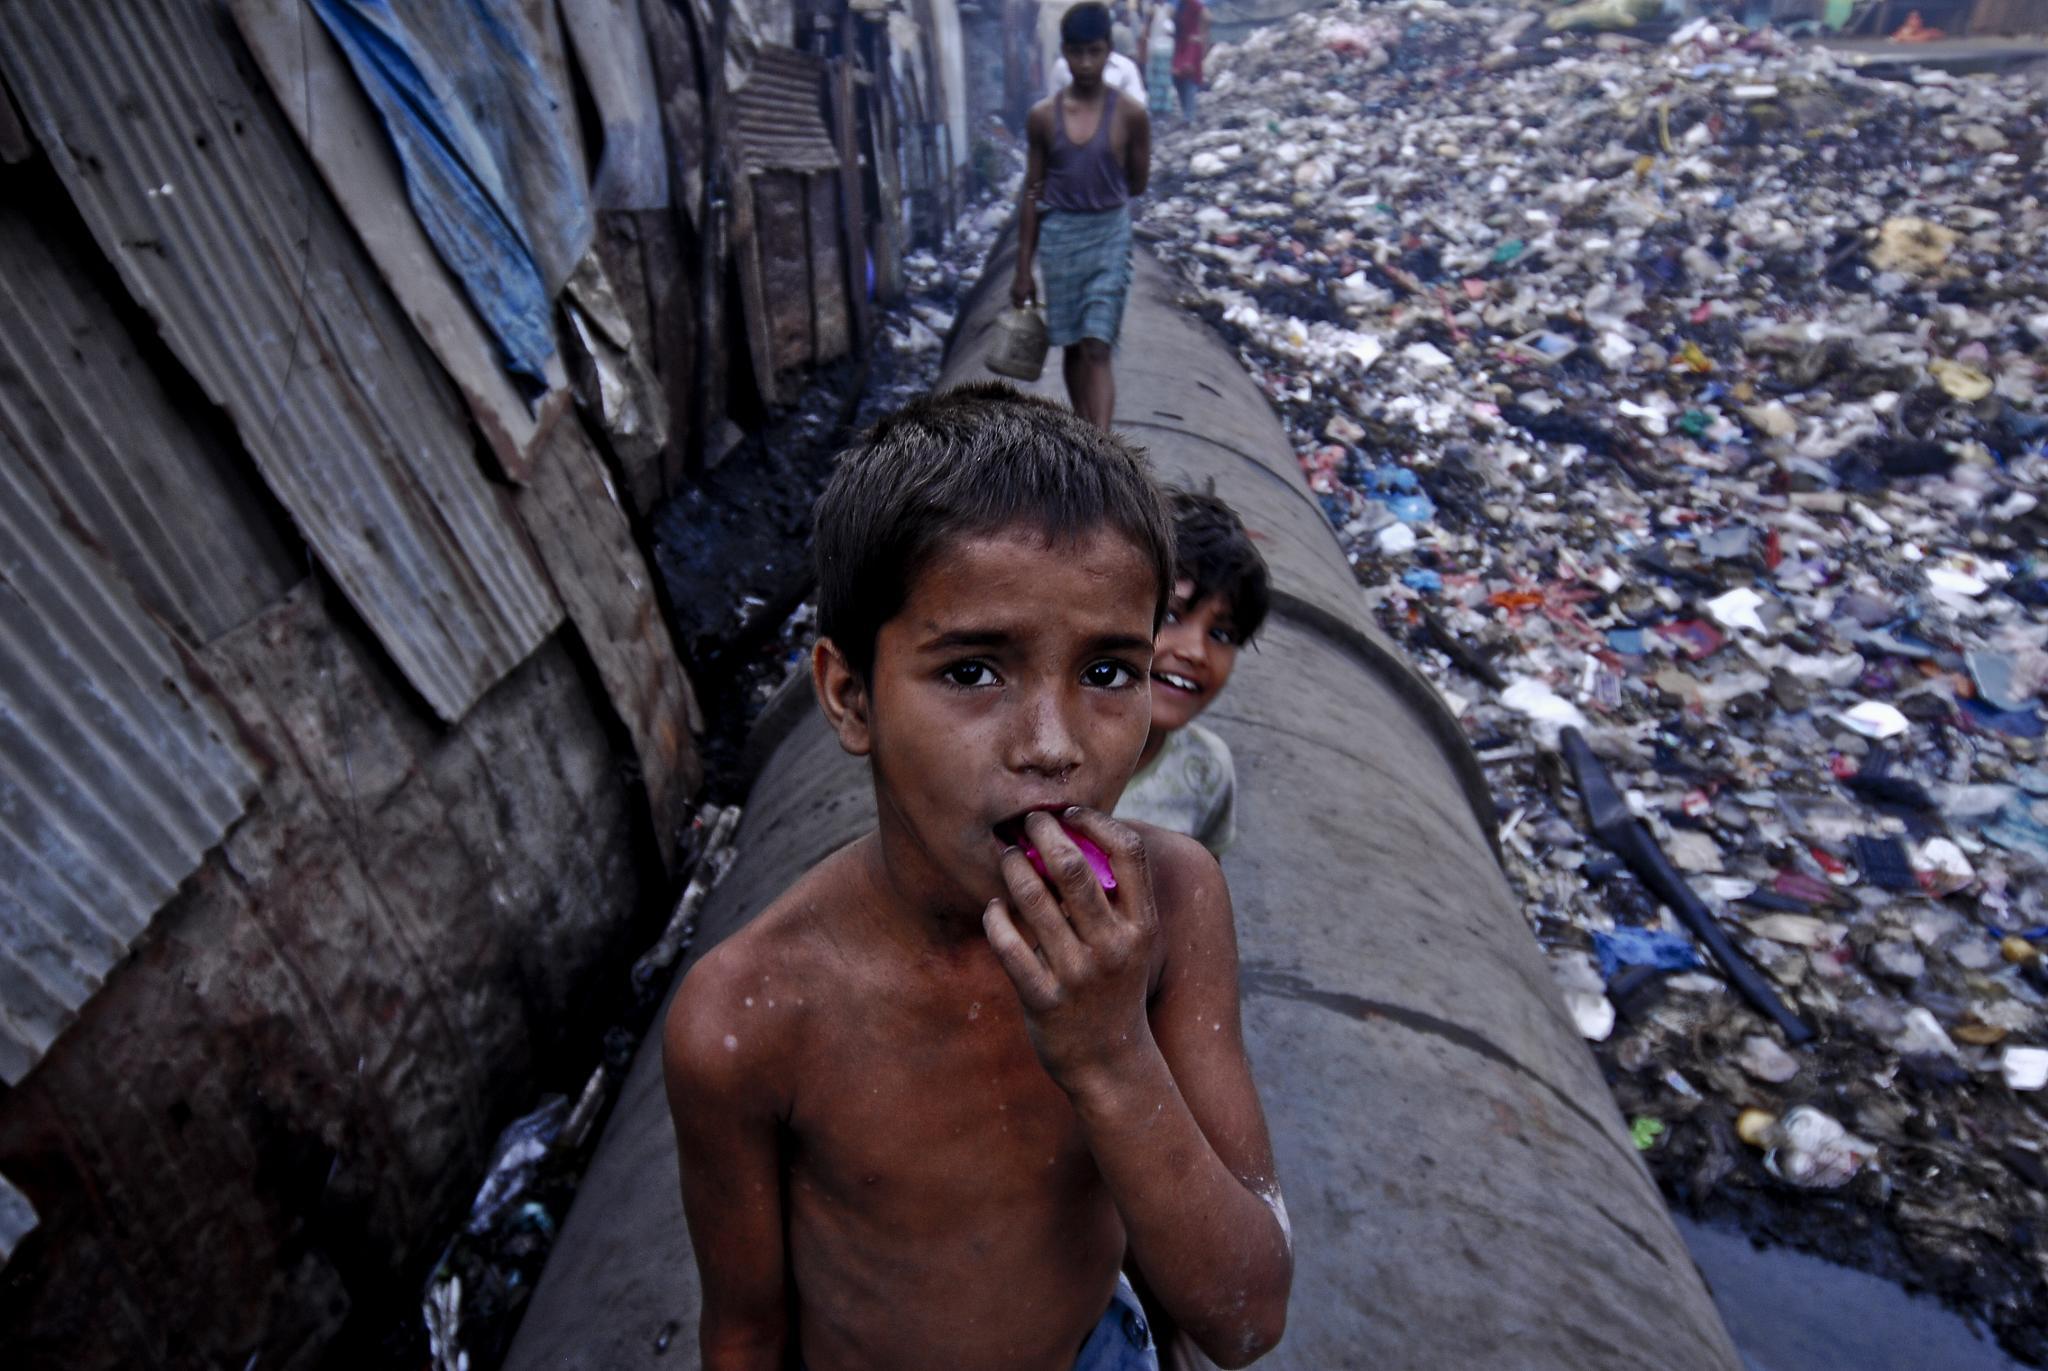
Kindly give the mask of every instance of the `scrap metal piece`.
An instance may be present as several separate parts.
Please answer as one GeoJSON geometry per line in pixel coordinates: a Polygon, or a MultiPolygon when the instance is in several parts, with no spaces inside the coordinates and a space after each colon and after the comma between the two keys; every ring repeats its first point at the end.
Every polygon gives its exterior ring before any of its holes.
{"type": "Polygon", "coordinates": [[[1566,727],[1560,734],[1560,748],[1571,769],[1593,833],[1626,862],[1643,884],[1673,911],[1722,967],[1728,980],[1762,1013],[1778,1025],[1790,1044],[1797,1046],[1813,1039],[1813,1030],[1786,1006],[1752,964],[1735,948],[1712,914],[1675,869],[1644,826],[1636,819],[1578,728],[1566,727]]]}

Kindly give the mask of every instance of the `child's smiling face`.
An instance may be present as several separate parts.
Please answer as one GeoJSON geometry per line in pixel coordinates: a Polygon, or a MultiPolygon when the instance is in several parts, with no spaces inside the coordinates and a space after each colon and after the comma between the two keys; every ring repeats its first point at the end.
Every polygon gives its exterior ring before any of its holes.
{"type": "Polygon", "coordinates": [[[1080,804],[1109,812],[1132,774],[1152,720],[1149,675],[1157,588],[1153,563],[1132,540],[1107,526],[1052,543],[1035,528],[1022,526],[952,539],[914,580],[902,609],[880,627],[863,719],[839,729],[847,748],[872,757],[884,849],[897,876],[937,901],[975,910],[1003,891],[998,861],[1023,813],[1080,804]]]}
{"type": "Polygon", "coordinates": [[[1195,582],[1184,578],[1175,584],[1169,599],[1166,619],[1159,632],[1152,666],[1154,725],[1163,732],[1173,732],[1187,725],[1214,701],[1230,679],[1242,640],[1234,620],[1232,604],[1221,594],[1213,592],[1194,600],[1195,582]]]}

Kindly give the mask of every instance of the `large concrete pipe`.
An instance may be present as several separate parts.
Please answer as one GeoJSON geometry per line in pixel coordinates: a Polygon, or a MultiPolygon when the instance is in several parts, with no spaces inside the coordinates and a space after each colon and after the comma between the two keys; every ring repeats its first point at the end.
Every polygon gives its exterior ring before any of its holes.
{"type": "MultiPolygon", "coordinates": [[[[1281,428],[1232,355],[1174,303],[1171,280],[1148,257],[1141,259],[1118,360],[1119,428],[1148,447],[1165,478],[1214,485],[1239,510],[1269,558],[1278,598],[1266,631],[1207,720],[1232,743],[1240,774],[1239,839],[1224,863],[1238,911],[1246,1033],[1294,1220],[1298,1265],[1286,1339],[1265,1365],[1295,1368],[1735,1368],[1739,1363],[1700,1280],[1523,923],[1490,848],[1491,808],[1467,747],[1440,703],[1371,624],[1348,566],[1300,476],[1281,428]]],[[[531,1305],[508,1365],[514,1370],[693,1366],[697,1292],[660,1077],[658,1037],[650,1035],[531,1305]]],[[[802,689],[780,699],[760,728],[761,766],[739,838],[739,861],[704,913],[700,953],[762,907],[800,872],[873,822],[866,768],[842,756],[802,689]]],[[[978,380],[1010,265],[1000,251],[957,324],[943,383],[978,380]]]]}

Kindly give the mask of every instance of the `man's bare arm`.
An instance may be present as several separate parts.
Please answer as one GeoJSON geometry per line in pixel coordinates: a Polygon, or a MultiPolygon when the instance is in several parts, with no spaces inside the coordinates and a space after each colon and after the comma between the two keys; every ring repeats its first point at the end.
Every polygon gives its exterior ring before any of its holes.
{"type": "Polygon", "coordinates": [[[1052,102],[1045,102],[1033,108],[1027,117],[1027,166],[1021,193],[1017,258],[1011,293],[1013,304],[1020,308],[1034,294],[1033,269],[1039,234],[1039,201],[1045,181],[1049,139],[1049,114],[1052,102]]]}
{"type": "Polygon", "coordinates": [[[1134,198],[1144,195],[1148,187],[1151,156],[1151,131],[1149,113],[1143,106],[1132,104],[1128,106],[1132,120],[1128,133],[1126,147],[1126,174],[1130,195],[1134,198]]]}
{"type": "Polygon", "coordinates": [[[782,1371],[790,1340],[778,1147],[778,1111],[767,1083],[774,1079],[771,1042],[743,1040],[730,1030],[743,1021],[735,1003],[742,993],[716,950],[690,972],[670,1008],[664,1028],[664,1072],[678,1144],[684,1205],[702,1289],[699,1340],[703,1371],[782,1371]]]}
{"type": "Polygon", "coordinates": [[[1003,859],[1011,900],[994,903],[983,919],[993,947],[1018,989],[1041,1061],[1070,1098],[1128,1232],[1131,1249],[1154,1294],[1207,1355],[1224,1367],[1243,1367],[1277,1344],[1284,1328],[1293,1260],[1266,1127],[1242,1044],[1237,1003],[1236,952],[1227,890],[1213,859],[1190,840],[1153,831],[1149,839],[1085,809],[1064,819],[1110,854],[1119,887],[1114,901],[1104,896],[1085,860],[1047,815],[1027,819],[1027,829],[1053,876],[1042,882],[1014,851],[1003,859]],[[1154,914],[1154,871],[1160,900],[1170,903],[1172,944],[1148,1015],[1146,1001],[1159,923],[1154,914]]]}

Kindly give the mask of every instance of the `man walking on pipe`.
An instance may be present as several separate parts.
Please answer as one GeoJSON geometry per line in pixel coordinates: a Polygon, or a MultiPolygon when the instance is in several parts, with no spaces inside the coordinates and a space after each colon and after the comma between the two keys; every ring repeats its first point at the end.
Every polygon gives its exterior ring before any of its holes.
{"type": "Polygon", "coordinates": [[[1068,9],[1061,22],[1062,53],[1072,72],[1073,83],[1034,106],[1027,119],[1028,163],[1022,195],[1017,263],[1010,297],[1020,309],[1034,296],[1033,267],[1043,254],[1049,342],[1062,348],[1064,376],[1073,410],[1102,430],[1111,427],[1115,397],[1112,358],[1131,282],[1131,198],[1144,194],[1149,176],[1150,122],[1144,105],[1109,88],[1103,77],[1111,52],[1111,19],[1104,4],[1083,2],[1068,9]]]}

